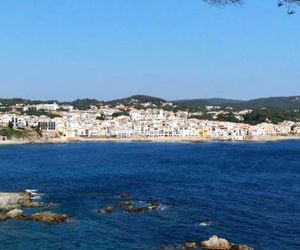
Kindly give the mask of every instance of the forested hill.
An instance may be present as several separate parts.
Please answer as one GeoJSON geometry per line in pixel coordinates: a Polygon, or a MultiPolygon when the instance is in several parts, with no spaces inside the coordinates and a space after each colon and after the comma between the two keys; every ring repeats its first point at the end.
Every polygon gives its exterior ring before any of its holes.
{"type": "Polygon", "coordinates": [[[282,97],[277,97],[261,98],[249,100],[237,100],[220,98],[202,99],[192,99],[169,101],[161,98],[144,95],[134,95],[129,97],[120,99],[116,99],[108,101],[102,101],[95,99],[78,99],[74,101],[67,102],[63,102],[52,100],[43,101],[39,100],[31,100],[18,98],[6,99],[0,99],[0,104],[6,106],[10,106],[14,105],[18,103],[28,104],[51,103],[56,102],[59,104],[68,104],[72,105],[76,108],[83,109],[88,109],[92,105],[96,105],[100,103],[108,104],[110,105],[121,104],[144,103],[148,102],[159,106],[167,102],[171,102],[183,108],[202,109],[206,106],[211,106],[232,107],[236,109],[256,109],[263,108],[274,109],[291,110],[300,109],[300,96],[282,97]]]}
{"type": "Polygon", "coordinates": [[[198,99],[184,100],[174,101],[177,103],[196,108],[202,108],[210,105],[215,106],[228,107],[232,107],[240,109],[246,109],[269,108],[273,108],[278,109],[289,110],[300,109],[300,96],[293,96],[291,97],[277,97],[261,98],[249,100],[247,101],[217,98],[207,99],[198,99]]]}

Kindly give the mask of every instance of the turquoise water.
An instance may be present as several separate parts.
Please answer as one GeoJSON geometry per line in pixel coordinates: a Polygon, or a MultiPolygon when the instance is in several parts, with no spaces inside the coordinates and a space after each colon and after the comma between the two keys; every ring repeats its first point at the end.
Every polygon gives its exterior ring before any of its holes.
{"type": "MultiPolygon", "coordinates": [[[[159,249],[162,244],[172,244],[203,240],[215,234],[226,238],[235,243],[243,243],[259,249],[300,249],[300,141],[275,143],[213,143],[195,144],[181,143],[177,144],[159,143],[87,143],[52,145],[0,146],[0,191],[22,191],[26,189],[37,189],[44,194],[41,200],[58,202],[59,206],[51,209],[56,212],[69,214],[73,218],[69,223],[53,226],[46,225],[35,222],[7,221],[0,223],[0,249],[159,249]],[[137,214],[128,214],[118,211],[109,215],[97,213],[97,209],[120,202],[119,193],[130,193],[134,201],[141,202],[157,199],[162,205],[160,210],[137,214]],[[211,221],[211,225],[205,228],[199,224],[206,220],[211,221]]],[[[28,213],[36,212],[28,209],[28,213]]]]}

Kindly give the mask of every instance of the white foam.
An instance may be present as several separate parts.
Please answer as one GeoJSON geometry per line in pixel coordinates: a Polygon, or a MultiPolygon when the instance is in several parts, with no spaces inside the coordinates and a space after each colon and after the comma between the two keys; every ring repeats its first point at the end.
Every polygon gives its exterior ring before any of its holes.
{"type": "Polygon", "coordinates": [[[32,189],[27,189],[24,191],[33,195],[36,195],[38,192],[38,190],[32,189]]]}
{"type": "Polygon", "coordinates": [[[38,190],[34,189],[26,189],[25,192],[30,194],[32,196],[31,199],[34,200],[40,200],[42,195],[45,195],[41,193],[38,193],[38,190]]]}
{"type": "Polygon", "coordinates": [[[199,225],[203,227],[207,227],[211,225],[211,222],[209,221],[203,221],[205,222],[201,222],[199,225]]]}

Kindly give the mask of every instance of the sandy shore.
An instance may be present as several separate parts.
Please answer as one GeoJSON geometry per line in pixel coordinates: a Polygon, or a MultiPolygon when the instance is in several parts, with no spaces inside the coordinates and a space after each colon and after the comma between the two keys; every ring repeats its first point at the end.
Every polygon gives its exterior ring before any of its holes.
{"type": "MultiPolygon", "coordinates": [[[[80,137],[76,138],[55,138],[47,140],[14,140],[0,141],[0,145],[7,145],[30,144],[58,144],[65,143],[88,142],[149,142],[170,143],[194,143],[217,142],[230,142],[231,140],[212,139],[204,138],[166,138],[162,137],[158,138],[144,138],[140,137],[132,138],[89,138],[80,137]]],[[[235,142],[275,142],[291,140],[300,140],[300,136],[278,136],[276,137],[255,138],[246,140],[232,141],[235,142]]]]}

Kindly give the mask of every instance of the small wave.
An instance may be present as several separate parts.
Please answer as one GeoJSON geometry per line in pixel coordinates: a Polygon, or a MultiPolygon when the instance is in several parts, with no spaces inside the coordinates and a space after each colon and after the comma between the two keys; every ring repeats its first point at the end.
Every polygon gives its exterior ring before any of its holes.
{"type": "Polygon", "coordinates": [[[202,227],[207,227],[211,225],[213,223],[209,221],[204,221],[198,224],[202,227]]]}
{"type": "Polygon", "coordinates": [[[158,208],[159,211],[164,211],[168,209],[168,206],[164,205],[159,205],[158,208]]]}

